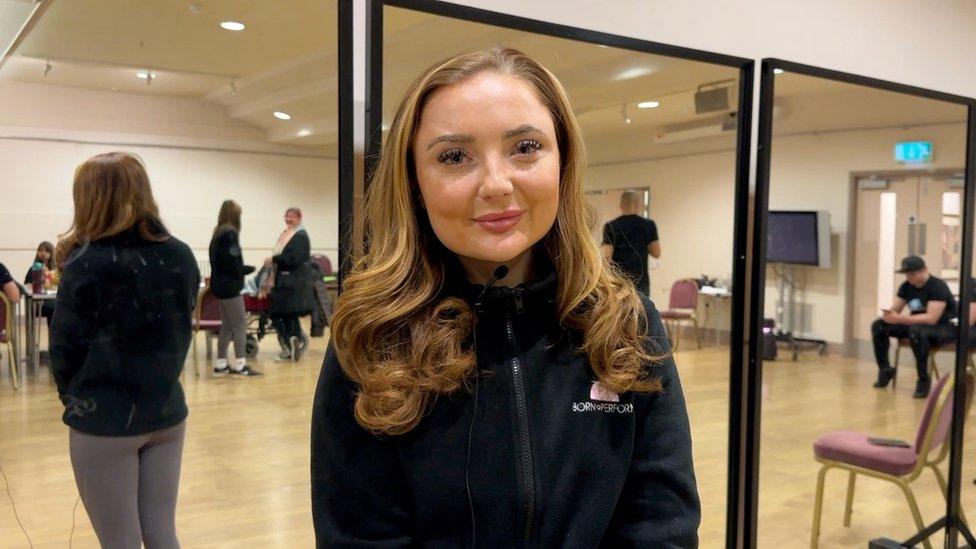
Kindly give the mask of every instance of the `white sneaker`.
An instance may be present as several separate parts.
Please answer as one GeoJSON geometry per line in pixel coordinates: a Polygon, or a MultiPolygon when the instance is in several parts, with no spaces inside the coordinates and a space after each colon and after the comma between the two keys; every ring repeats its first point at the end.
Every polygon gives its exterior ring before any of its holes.
{"type": "Polygon", "coordinates": [[[220,359],[218,358],[215,363],[213,370],[214,375],[217,376],[223,375],[228,373],[230,369],[228,363],[227,359],[220,359]]]}

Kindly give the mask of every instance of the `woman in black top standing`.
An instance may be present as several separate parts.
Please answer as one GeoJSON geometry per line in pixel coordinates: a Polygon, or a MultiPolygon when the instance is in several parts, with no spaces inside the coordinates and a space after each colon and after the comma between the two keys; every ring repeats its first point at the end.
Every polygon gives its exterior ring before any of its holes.
{"type": "Polygon", "coordinates": [[[76,170],[73,187],[74,217],[70,230],[60,239],[55,256],[62,272],[52,333],[51,361],[59,396],[65,406],[63,420],[69,427],[70,454],[78,490],[102,547],[113,548],[177,548],[175,517],[187,408],[179,379],[190,344],[192,315],[200,279],[196,261],[189,247],[170,235],[161,221],[145,169],[137,158],[127,153],[109,153],[92,157],[76,170]]]}
{"type": "Polygon", "coordinates": [[[308,344],[308,336],[301,330],[300,317],[312,312],[310,275],[307,263],[310,261],[310,239],[302,223],[302,212],[298,207],[291,207],[285,213],[286,230],[280,235],[272,256],[265,260],[265,266],[274,266],[273,285],[270,295],[270,312],[283,349],[279,360],[299,361],[308,344]]]}
{"type": "Polygon", "coordinates": [[[245,376],[259,376],[260,372],[249,367],[246,363],[245,345],[247,334],[247,323],[245,306],[241,293],[244,283],[244,276],[254,271],[253,267],[244,265],[242,249],[239,242],[242,208],[232,200],[225,200],[222,205],[218,215],[218,219],[209,248],[211,271],[210,289],[219,301],[221,324],[218,339],[218,348],[217,359],[214,369],[214,375],[231,374],[245,376]],[[230,341],[234,342],[235,363],[228,364],[227,353],[230,341]]]}

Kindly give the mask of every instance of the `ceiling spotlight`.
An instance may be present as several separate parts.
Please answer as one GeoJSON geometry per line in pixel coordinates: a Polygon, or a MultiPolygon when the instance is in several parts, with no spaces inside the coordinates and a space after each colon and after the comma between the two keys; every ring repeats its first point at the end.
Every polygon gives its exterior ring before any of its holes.
{"type": "Polygon", "coordinates": [[[52,69],[52,66],[49,60],[46,60],[46,63],[45,68],[43,74],[46,77],[52,69]]]}
{"type": "Polygon", "coordinates": [[[226,30],[235,31],[242,31],[246,28],[244,24],[239,22],[231,21],[225,21],[220,23],[220,27],[226,30]]]}
{"type": "Polygon", "coordinates": [[[238,94],[238,90],[236,84],[236,78],[233,78],[230,83],[230,86],[231,92],[233,96],[237,96],[238,94]]]}
{"type": "Polygon", "coordinates": [[[283,112],[279,111],[275,111],[273,114],[274,117],[280,120],[289,120],[292,118],[290,114],[283,112]]]}
{"type": "Polygon", "coordinates": [[[657,108],[661,105],[659,101],[644,101],[637,103],[637,107],[641,109],[650,109],[657,108]]]}
{"type": "Polygon", "coordinates": [[[777,75],[782,74],[785,72],[784,69],[778,68],[774,68],[773,72],[777,75]]]}
{"type": "Polygon", "coordinates": [[[625,123],[627,124],[631,124],[631,119],[627,111],[627,107],[626,103],[622,105],[621,110],[621,114],[625,123]]]}
{"type": "Polygon", "coordinates": [[[309,129],[307,128],[303,128],[297,132],[297,136],[300,137],[305,137],[311,135],[312,135],[313,132],[309,129]]]}

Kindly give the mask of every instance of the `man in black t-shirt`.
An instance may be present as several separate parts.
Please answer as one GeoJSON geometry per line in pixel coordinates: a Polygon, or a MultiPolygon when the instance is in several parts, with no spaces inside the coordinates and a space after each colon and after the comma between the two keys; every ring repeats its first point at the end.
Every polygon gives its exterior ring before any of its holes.
{"type": "Polygon", "coordinates": [[[872,332],[875,355],[879,369],[878,379],[873,387],[880,388],[886,387],[896,373],[888,362],[889,337],[909,338],[916,361],[918,377],[914,398],[927,398],[931,385],[928,373],[928,360],[932,345],[940,345],[954,339],[955,330],[949,321],[958,315],[957,304],[947,284],[942,280],[929,274],[923,259],[917,256],[908,256],[901,261],[901,268],[896,272],[905,274],[906,280],[899,289],[890,310],[883,310],[883,316],[872,324],[872,332]],[[902,312],[907,306],[907,313],[902,312]]]}
{"type": "Polygon", "coordinates": [[[21,298],[20,290],[11,275],[8,269],[0,262],[0,290],[12,303],[16,304],[21,298]]]}
{"type": "Polygon", "coordinates": [[[628,191],[621,195],[621,216],[605,224],[603,231],[603,241],[602,248],[605,256],[633,280],[638,290],[649,296],[648,253],[655,258],[660,258],[661,250],[656,225],[653,221],[637,215],[640,207],[638,192],[628,191]]]}

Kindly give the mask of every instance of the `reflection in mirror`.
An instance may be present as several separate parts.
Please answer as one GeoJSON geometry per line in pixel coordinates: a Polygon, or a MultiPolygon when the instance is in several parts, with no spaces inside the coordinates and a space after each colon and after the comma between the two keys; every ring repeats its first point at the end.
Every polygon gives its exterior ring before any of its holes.
{"type": "MultiPolygon", "coordinates": [[[[943,390],[954,366],[960,251],[960,219],[963,190],[966,108],[956,104],[790,72],[776,72],[767,234],[766,334],[770,341],[763,366],[759,543],[762,547],[795,546],[805,534],[821,547],[864,546],[876,537],[902,541],[945,514],[945,500],[938,481],[948,469],[944,432],[936,428],[945,396],[943,390]]],[[[929,539],[932,546],[942,545],[941,531],[929,539]]]]}
{"type": "Polygon", "coordinates": [[[584,136],[589,158],[583,188],[599,219],[592,234],[618,266],[632,263],[639,284],[646,284],[653,301],[665,314],[690,415],[695,467],[702,503],[701,546],[724,544],[728,415],[730,297],[732,262],[738,69],[598,45],[387,7],[384,12],[383,130],[385,139],[397,108],[410,83],[428,66],[457,54],[502,45],[523,51],[552,71],[567,89],[584,136]]]}
{"type": "Polygon", "coordinates": [[[309,409],[329,333],[309,296],[332,300],[330,282],[313,284],[337,262],[336,2],[316,0],[278,3],[228,2],[137,2],[96,0],[53,3],[3,64],[0,76],[0,160],[4,167],[0,198],[0,283],[10,303],[0,302],[0,461],[14,506],[0,504],[0,547],[45,546],[106,547],[171,545],[174,527],[184,547],[310,547],[313,543],[308,487],[309,409]],[[128,197],[106,191],[113,172],[124,165],[131,182],[147,174],[161,221],[173,238],[159,245],[159,228],[134,234],[125,223],[105,231],[75,229],[74,262],[51,263],[51,248],[70,228],[77,201],[105,205],[109,216],[141,210],[128,197]],[[74,169],[93,156],[123,150],[139,160],[108,161],[78,175],[97,190],[73,195],[74,169]],[[310,273],[305,283],[294,283],[298,271],[310,273]],[[103,239],[122,228],[123,236],[103,239]]]}

